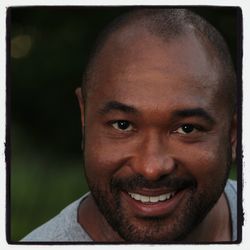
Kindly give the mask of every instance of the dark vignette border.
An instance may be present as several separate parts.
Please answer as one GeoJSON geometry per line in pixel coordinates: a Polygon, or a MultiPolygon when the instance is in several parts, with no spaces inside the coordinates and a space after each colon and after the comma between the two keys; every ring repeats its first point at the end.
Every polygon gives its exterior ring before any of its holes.
{"type": "MultiPolygon", "coordinates": [[[[10,41],[11,25],[11,10],[14,8],[36,8],[64,9],[69,8],[73,9],[86,8],[111,8],[124,9],[146,7],[156,8],[163,7],[169,7],[167,6],[150,6],[143,5],[139,6],[74,6],[37,6],[8,7],[7,12],[6,25],[7,29],[6,38],[6,135],[5,150],[6,172],[6,239],[9,244],[16,245],[82,245],[80,244],[89,245],[99,245],[104,244],[115,245],[119,245],[122,243],[90,242],[16,242],[11,239],[11,188],[10,190],[11,184],[11,139],[10,141],[11,120],[11,76],[10,41]]],[[[237,91],[238,105],[237,103],[238,120],[237,133],[238,131],[237,146],[237,179],[238,181],[237,186],[238,190],[237,197],[238,220],[237,221],[238,231],[237,240],[233,242],[218,242],[186,243],[170,242],[164,244],[175,244],[179,245],[188,244],[186,245],[195,244],[201,245],[208,244],[238,244],[242,242],[242,227],[244,224],[244,215],[242,203],[242,179],[243,181],[242,162],[243,155],[242,146],[242,94],[243,90],[242,79],[242,67],[243,45],[242,47],[243,35],[242,12],[241,7],[234,6],[228,7],[230,6],[201,6],[197,5],[191,6],[175,5],[170,8],[181,8],[179,7],[190,9],[196,12],[197,9],[208,8],[212,9],[232,8],[236,10],[236,20],[237,24],[235,29],[237,30],[236,53],[236,59],[235,63],[238,86],[237,91]]],[[[127,245],[137,244],[138,245],[142,243],[124,243],[127,245]]],[[[159,243],[154,245],[160,245],[159,243]]]]}

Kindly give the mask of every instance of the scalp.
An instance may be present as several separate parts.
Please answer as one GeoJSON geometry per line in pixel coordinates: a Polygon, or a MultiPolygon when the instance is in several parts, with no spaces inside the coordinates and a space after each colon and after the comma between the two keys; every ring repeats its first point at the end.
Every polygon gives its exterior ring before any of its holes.
{"type": "Polygon", "coordinates": [[[231,112],[233,114],[236,103],[236,79],[235,72],[228,48],[223,38],[220,34],[214,27],[201,17],[186,9],[181,9],[155,8],[147,9],[141,8],[124,14],[113,21],[100,35],[95,46],[84,74],[83,85],[83,91],[87,98],[88,89],[93,85],[92,79],[98,68],[98,58],[106,44],[116,37],[116,41],[123,45],[135,38],[134,34],[142,31],[146,31],[150,35],[157,37],[168,43],[175,41],[177,38],[185,36],[189,34],[194,34],[201,43],[206,51],[208,56],[216,63],[218,63],[218,70],[221,76],[220,84],[221,86],[221,92],[225,97],[231,112]],[[128,30],[133,31],[130,36],[128,30]],[[120,41],[118,38],[120,35],[120,41]]]}

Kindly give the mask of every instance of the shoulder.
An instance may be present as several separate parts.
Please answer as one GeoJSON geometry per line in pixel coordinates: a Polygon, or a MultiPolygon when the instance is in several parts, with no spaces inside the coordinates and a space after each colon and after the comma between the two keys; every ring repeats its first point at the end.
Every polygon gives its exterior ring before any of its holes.
{"type": "Polygon", "coordinates": [[[237,240],[237,182],[232,180],[228,180],[226,185],[225,188],[225,194],[227,199],[231,217],[232,229],[232,239],[233,241],[237,240]]]}
{"type": "Polygon", "coordinates": [[[72,203],[65,208],[57,215],[53,218],[30,233],[20,241],[23,242],[53,242],[82,241],[92,241],[87,234],[82,228],[77,221],[77,212],[80,202],[88,195],[86,195],[72,203]]]}
{"type": "Polygon", "coordinates": [[[234,197],[236,200],[237,192],[237,182],[233,180],[230,180],[230,178],[227,182],[226,186],[225,187],[225,191],[226,195],[228,198],[229,199],[234,197]]]}

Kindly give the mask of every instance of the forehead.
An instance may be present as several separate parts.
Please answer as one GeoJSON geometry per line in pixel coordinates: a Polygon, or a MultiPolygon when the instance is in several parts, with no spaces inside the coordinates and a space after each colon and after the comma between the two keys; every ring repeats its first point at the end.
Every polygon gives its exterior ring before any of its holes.
{"type": "Polygon", "coordinates": [[[94,97],[99,95],[109,98],[117,98],[127,102],[131,101],[136,102],[144,103],[152,102],[156,105],[170,99],[173,101],[181,100],[189,103],[196,99],[203,103],[205,99],[211,98],[208,100],[211,104],[213,97],[218,93],[219,77],[217,61],[209,52],[207,47],[198,40],[193,33],[181,36],[166,42],[159,38],[149,34],[147,31],[140,29],[128,29],[122,31],[118,34],[111,36],[97,58],[91,80],[91,85],[95,86],[90,91],[90,96],[94,97]]]}

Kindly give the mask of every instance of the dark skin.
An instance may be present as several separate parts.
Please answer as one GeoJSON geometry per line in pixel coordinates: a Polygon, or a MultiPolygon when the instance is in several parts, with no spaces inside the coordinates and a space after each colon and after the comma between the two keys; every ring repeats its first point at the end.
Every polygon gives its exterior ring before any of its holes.
{"type": "Polygon", "coordinates": [[[223,89],[218,61],[212,56],[208,56],[206,45],[200,43],[194,34],[185,35],[167,43],[143,30],[132,27],[128,27],[111,36],[98,56],[88,95],[83,97],[80,87],[76,92],[80,105],[82,125],[85,129],[85,172],[92,193],[79,207],[79,222],[95,241],[109,242],[122,241],[162,242],[167,241],[203,242],[230,241],[231,235],[229,208],[223,191],[228,175],[229,162],[235,158],[236,142],[236,115],[232,118],[224,99],[218,97],[223,89]],[[171,199],[155,201],[161,197],[166,197],[171,194],[171,199]],[[140,178],[141,183],[135,181],[135,177],[140,178]],[[118,217],[117,222],[113,217],[118,217]],[[113,183],[119,183],[116,187],[113,183]]]}

